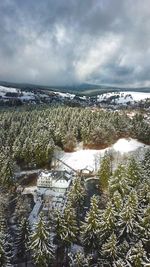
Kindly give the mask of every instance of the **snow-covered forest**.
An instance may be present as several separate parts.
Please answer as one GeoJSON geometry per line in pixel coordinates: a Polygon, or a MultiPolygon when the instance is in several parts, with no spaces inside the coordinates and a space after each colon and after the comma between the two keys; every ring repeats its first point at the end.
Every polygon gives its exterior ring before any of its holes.
{"type": "Polygon", "coordinates": [[[52,266],[57,267],[70,266],[74,267],[83,266],[96,267],[100,266],[131,267],[150,266],[150,193],[150,151],[147,147],[150,143],[150,126],[143,115],[136,115],[131,118],[124,112],[113,112],[87,108],[55,107],[30,107],[16,109],[0,110],[0,117],[1,130],[0,135],[0,217],[0,266],[30,266],[45,267],[52,266]],[[18,189],[20,184],[19,178],[15,175],[17,171],[41,168],[51,169],[51,165],[54,153],[61,151],[67,153],[75,151],[78,144],[82,142],[83,149],[104,149],[116,143],[121,138],[130,138],[136,139],[146,144],[142,157],[134,157],[134,155],[126,155],[123,160],[114,164],[115,156],[106,149],[103,154],[100,166],[96,173],[97,183],[93,192],[90,196],[83,176],[76,176],[66,197],[66,204],[62,212],[51,208],[47,214],[41,212],[38,220],[35,224],[31,225],[28,220],[32,205],[18,189]]]}

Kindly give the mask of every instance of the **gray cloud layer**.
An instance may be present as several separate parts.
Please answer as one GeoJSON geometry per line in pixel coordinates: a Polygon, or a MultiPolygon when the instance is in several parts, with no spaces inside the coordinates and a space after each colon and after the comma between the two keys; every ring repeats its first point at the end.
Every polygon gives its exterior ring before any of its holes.
{"type": "Polygon", "coordinates": [[[0,80],[14,81],[56,85],[80,82],[90,82],[107,84],[143,86],[150,86],[150,26],[150,0],[128,0],[124,1],[118,0],[45,0],[6,0],[0,2],[0,80]]]}

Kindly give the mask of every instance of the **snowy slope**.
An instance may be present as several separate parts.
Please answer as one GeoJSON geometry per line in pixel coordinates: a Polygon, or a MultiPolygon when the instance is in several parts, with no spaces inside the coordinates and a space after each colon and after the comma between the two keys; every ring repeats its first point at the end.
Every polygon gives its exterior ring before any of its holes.
{"type": "MultiPolygon", "coordinates": [[[[99,150],[81,149],[80,149],[77,151],[71,153],[67,153],[63,152],[61,159],[63,161],[71,167],[77,170],[83,169],[89,167],[94,169],[95,170],[97,169],[100,161],[100,158],[103,157],[104,154],[106,150],[112,149],[116,151],[116,152],[120,152],[121,154],[126,153],[133,151],[137,150],[135,149],[146,147],[143,143],[137,141],[137,140],[130,138],[131,139],[127,139],[121,138],[123,139],[119,139],[115,144],[110,147],[106,149],[99,150]]],[[[66,169],[66,168],[63,164],[62,166],[61,164],[60,169],[66,169]]]]}
{"type": "Polygon", "coordinates": [[[10,92],[13,93],[17,93],[19,90],[15,88],[10,88],[2,86],[0,86],[0,96],[4,97],[6,93],[10,92]]]}
{"type": "Polygon", "coordinates": [[[121,104],[125,104],[129,102],[134,103],[136,101],[145,100],[143,99],[150,98],[150,93],[139,92],[135,92],[129,91],[127,92],[119,92],[121,93],[117,92],[107,93],[100,95],[97,96],[97,101],[99,102],[104,101],[113,97],[117,97],[116,98],[111,100],[111,103],[121,104]]]}

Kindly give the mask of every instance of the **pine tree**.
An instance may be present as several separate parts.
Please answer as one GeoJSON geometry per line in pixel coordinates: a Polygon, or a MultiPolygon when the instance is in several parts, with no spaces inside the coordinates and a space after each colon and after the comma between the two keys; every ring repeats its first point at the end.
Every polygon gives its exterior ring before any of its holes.
{"type": "Polygon", "coordinates": [[[85,250],[90,252],[98,250],[99,246],[99,242],[100,242],[99,238],[100,224],[100,212],[98,204],[99,204],[99,199],[95,195],[91,198],[91,202],[90,209],[87,213],[85,218],[85,222],[83,224],[81,228],[81,234],[82,240],[85,250]]]}
{"type": "Polygon", "coordinates": [[[5,237],[4,245],[5,257],[5,263],[6,267],[14,266],[11,264],[13,264],[14,254],[14,246],[11,234],[9,233],[7,233],[5,237]]]}
{"type": "Polygon", "coordinates": [[[140,168],[140,163],[136,161],[134,157],[131,157],[129,160],[127,167],[127,175],[128,183],[131,187],[135,187],[138,183],[139,185],[140,178],[141,180],[142,172],[142,168],[140,168]]]}
{"type": "Polygon", "coordinates": [[[117,214],[117,212],[116,212],[114,207],[111,201],[107,204],[105,211],[104,209],[102,216],[101,214],[100,231],[100,235],[99,237],[101,241],[101,245],[102,244],[111,236],[109,235],[112,235],[116,228],[117,214]]]}
{"type": "Polygon", "coordinates": [[[17,235],[15,243],[17,251],[18,256],[21,258],[25,259],[25,262],[27,266],[27,253],[29,249],[28,247],[29,241],[30,228],[28,220],[25,218],[23,218],[20,223],[18,228],[17,235]]]}
{"type": "Polygon", "coordinates": [[[84,186],[81,181],[81,178],[77,177],[73,182],[73,184],[68,194],[68,199],[72,204],[72,205],[74,208],[76,212],[78,224],[78,228],[79,227],[80,215],[82,214],[83,210],[83,205],[85,198],[86,192],[84,186]]]}
{"type": "Polygon", "coordinates": [[[33,260],[37,267],[47,267],[52,261],[54,254],[54,247],[52,243],[49,230],[43,216],[41,215],[38,222],[36,223],[32,233],[31,233],[29,238],[30,242],[29,241],[30,245],[29,248],[32,252],[32,254],[33,260]]]}
{"type": "Polygon", "coordinates": [[[109,191],[112,196],[115,192],[118,192],[122,197],[123,198],[129,193],[130,189],[129,184],[128,186],[128,181],[127,179],[125,166],[124,166],[121,164],[119,164],[119,165],[115,171],[114,171],[113,175],[110,180],[109,185],[109,191]]]}
{"type": "Polygon", "coordinates": [[[137,233],[139,237],[140,241],[141,239],[148,253],[150,253],[150,206],[148,205],[143,211],[143,209],[139,212],[141,212],[141,215],[139,219],[139,223],[137,229],[137,233]]]}
{"type": "Polygon", "coordinates": [[[13,168],[12,162],[8,159],[9,160],[4,161],[3,166],[1,170],[0,174],[2,178],[2,185],[7,188],[9,188],[14,184],[14,180],[12,179],[14,179],[13,168]]]}
{"type": "Polygon", "coordinates": [[[111,164],[111,159],[109,154],[107,153],[106,152],[103,158],[101,163],[99,173],[98,171],[99,180],[100,190],[101,188],[102,192],[106,192],[108,191],[109,181],[112,173],[111,164]]]}
{"type": "Polygon", "coordinates": [[[118,258],[118,254],[117,239],[116,235],[113,232],[112,234],[109,238],[103,245],[101,251],[102,255],[106,260],[107,258],[108,264],[109,262],[112,266],[113,262],[115,262],[118,258]]]}
{"type": "Polygon", "coordinates": [[[4,242],[4,235],[2,231],[0,231],[0,266],[4,266],[5,261],[5,257],[4,242]]]}
{"type": "Polygon", "coordinates": [[[143,182],[139,185],[138,189],[137,193],[138,191],[138,193],[140,205],[142,208],[148,207],[147,206],[150,202],[150,181],[148,180],[145,181],[144,182],[142,181],[143,182]]]}
{"type": "Polygon", "coordinates": [[[65,250],[65,259],[67,265],[68,259],[68,255],[69,249],[71,246],[71,244],[77,241],[78,233],[79,235],[77,224],[76,216],[74,208],[72,207],[72,203],[70,202],[68,202],[62,214],[61,213],[57,211],[55,215],[54,226],[55,224],[55,242],[56,242],[58,246],[57,253],[57,262],[58,260],[58,251],[61,250],[65,250]]]}
{"type": "Polygon", "coordinates": [[[114,191],[113,197],[111,199],[113,204],[116,211],[121,211],[123,206],[123,201],[121,195],[117,190],[115,193],[114,191]]]}
{"type": "Polygon", "coordinates": [[[67,246],[70,246],[72,242],[75,242],[77,240],[78,230],[77,224],[75,211],[73,207],[71,202],[68,202],[67,205],[64,210],[63,215],[63,220],[64,224],[61,233],[61,239],[65,242],[67,246]]]}
{"type": "Polygon", "coordinates": [[[146,178],[148,178],[149,180],[150,176],[150,149],[147,149],[146,154],[145,152],[144,158],[142,162],[143,167],[145,174],[146,178]]]}
{"type": "Polygon", "coordinates": [[[137,216],[138,214],[138,199],[136,191],[132,190],[130,194],[122,210],[119,214],[118,227],[119,225],[120,231],[120,236],[121,236],[130,240],[134,237],[135,237],[136,233],[136,229],[138,226],[137,216]]]}
{"type": "Polygon", "coordinates": [[[139,242],[134,246],[132,247],[131,248],[127,254],[127,256],[126,257],[129,264],[129,266],[137,267],[141,267],[150,266],[150,261],[147,257],[146,253],[144,249],[141,241],[139,242]]]}
{"type": "Polygon", "coordinates": [[[86,256],[85,254],[81,252],[78,252],[75,254],[70,253],[69,256],[69,262],[70,262],[69,266],[72,267],[89,267],[90,265],[91,258],[90,256],[86,256]]]}

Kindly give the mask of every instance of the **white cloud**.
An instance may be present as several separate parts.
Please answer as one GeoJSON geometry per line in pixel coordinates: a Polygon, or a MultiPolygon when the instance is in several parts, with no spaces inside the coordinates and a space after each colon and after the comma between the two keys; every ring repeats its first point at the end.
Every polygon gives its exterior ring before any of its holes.
{"type": "Polygon", "coordinates": [[[121,40],[122,39],[117,36],[109,36],[109,37],[102,39],[100,38],[94,42],[92,42],[92,46],[88,48],[86,47],[86,43],[85,43],[83,48],[82,49],[83,54],[81,54],[81,58],[75,62],[74,61],[75,73],[79,80],[83,81],[89,78],[94,72],[98,72],[101,73],[101,68],[110,61],[120,46],[121,40]]]}

